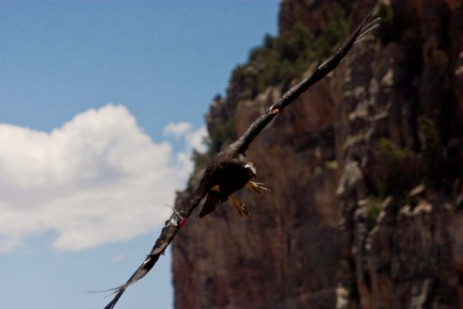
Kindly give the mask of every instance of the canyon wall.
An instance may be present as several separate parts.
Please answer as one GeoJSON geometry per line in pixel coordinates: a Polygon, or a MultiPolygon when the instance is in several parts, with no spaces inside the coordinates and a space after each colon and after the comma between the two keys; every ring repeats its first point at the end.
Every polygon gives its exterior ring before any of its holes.
{"type": "MultiPolygon", "coordinates": [[[[279,116],[252,144],[246,156],[257,165],[259,182],[264,182],[272,192],[254,193],[243,190],[237,194],[250,210],[251,217],[241,217],[228,201],[208,217],[188,221],[172,245],[175,308],[463,308],[463,167],[463,2],[455,0],[395,0],[381,3],[379,11],[383,23],[375,38],[359,43],[332,74],[305,93],[279,116]]],[[[232,78],[225,98],[216,97],[206,118],[212,147],[220,147],[244,132],[251,122],[275,101],[289,85],[272,85],[250,93],[242,79],[232,78]]],[[[375,1],[331,1],[283,0],[280,4],[279,28],[281,37],[302,24],[314,40],[324,34],[342,15],[348,28],[359,23],[373,5],[375,1]]],[[[252,64],[243,69],[243,77],[255,68],[252,64]]],[[[179,192],[179,202],[189,192],[179,192]]],[[[315,61],[304,70],[309,72],[315,61]]]]}

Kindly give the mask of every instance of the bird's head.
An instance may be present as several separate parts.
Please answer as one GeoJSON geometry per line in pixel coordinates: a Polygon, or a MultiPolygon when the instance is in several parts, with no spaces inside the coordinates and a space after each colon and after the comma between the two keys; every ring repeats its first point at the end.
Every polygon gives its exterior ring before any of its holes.
{"type": "Polygon", "coordinates": [[[257,175],[257,171],[255,165],[251,162],[245,162],[243,166],[245,170],[249,173],[249,176],[254,177],[258,176],[257,175]]]}

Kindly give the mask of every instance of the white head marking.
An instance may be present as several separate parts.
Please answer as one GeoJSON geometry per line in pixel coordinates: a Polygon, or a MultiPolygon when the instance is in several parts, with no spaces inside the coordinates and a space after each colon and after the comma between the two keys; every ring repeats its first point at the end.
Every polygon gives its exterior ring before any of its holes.
{"type": "Polygon", "coordinates": [[[255,175],[257,175],[257,172],[255,167],[253,163],[249,162],[245,164],[244,167],[244,168],[248,169],[255,175]]]}

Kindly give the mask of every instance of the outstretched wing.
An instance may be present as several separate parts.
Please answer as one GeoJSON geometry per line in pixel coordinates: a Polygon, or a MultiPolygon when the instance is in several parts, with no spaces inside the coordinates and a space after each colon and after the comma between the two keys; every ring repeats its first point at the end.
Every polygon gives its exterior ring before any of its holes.
{"type": "Polygon", "coordinates": [[[185,201],[178,211],[174,209],[174,212],[166,223],[162,230],[160,235],[149,253],[143,262],[128,280],[125,284],[106,291],[113,291],[115,294],[114,298],[108,304],[104,309],[110,309],[114,308],[119,299],[128,287],[144,277],[153,267],[155,265],[161,254],[163,254],[168,246],[172,241],[179,230],[185,224],[188,217],[200,202],[205,195],[208,189],[207,182],[202,181],[198,187],[189,197],[184,200],[185,201]]]}
{"type": "Polygon", "coordinates": [[[116,294],[112,300],[104,309],[113,309],[119,299],[127,288],[129,286],[145,276],[152,268],[155,264],[160,256],[162,254],[173,239],[180,228],[182,223],[180,217],[174,213],[171,217],[169,221],[167,221],[165,226],[162,230],[160,235],[152,249],[144,261],[129,279],[126,283],[116,288],[112,289],[116,294]]]}
{"type": "MultiPolygon", "coordinates": [[[[311,86],[318,82],[337,67],[340,62],[346,55],[356,42],[373,29],[379,25],[379,19],[371,20],[372,10],[342,46],[327,60],[317,67],[313,73],[287,92],[262,115],[254,121],[245,133],[225,150],[230,155],[244,154],[249,145],[270,122],[273,118],[311,86]]],[[[177,209],[167,222],[151,251],[144,261],[126,283],[111,290],[116,294],[112,300],[104,309],[112,309],[127,288],[129,286],[145,276],[153,267],[161,255],[172,241],[177,233],[200,202],[210,188],[210,175],[206,172],[203,176],[196,190],[188,197],[177,212],[177,209]]]]}
{"type": "Polygon", "coordinates": [[[236,154],[240,153],[244,155],[250,144],[266,126],[270,123],[272,119],[286,107],[293,102],[304,92],[334,70],[354,45],[357,42],[363,39],[366,35],[379,26],[380,18],[372,18],[375,10],[374,8],[363,20],[361,23],[339,49],[329,58],[317,67],[312,74],[311,74],[289,90],[275,103],[267,109],[265,113],[255,120],[246,131],[239,139],[229,146],[236,154]]]}

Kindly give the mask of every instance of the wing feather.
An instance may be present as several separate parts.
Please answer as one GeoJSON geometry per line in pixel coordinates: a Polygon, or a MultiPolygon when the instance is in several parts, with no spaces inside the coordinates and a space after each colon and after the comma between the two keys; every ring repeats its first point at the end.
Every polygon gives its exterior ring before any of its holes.
{"type": "Polygon", "coordinates": [[[118,287],[106,291],[114,291],[115,295],[113,299],[108,304],[104,309],[113,309],[118,301],[119,299],[128,287],[144,277],[154,266],[159,258],[165,251],[187,219],[205,195],[207,191],[207,182],[202,181],[198,187],[198,189],[188,197],[178,211],[176,209],[167,222],[166,223],[150,252],[143,262],[127,281],[126,283],[118,287]]]}
{"type": "MultiPolygon", "coordinates": [[[[379,19],[370,20],[373,14],[373,9],[339,49],[329,58],[316,68],[314,72],[288,91],[262,115],[256,119],[242,136],[225,150],[230,157],[239,154],[244,154],[250,144],[258,135],[271,121],[274,117],[297,98],[310,87],[315,84],[336,68],[340,62],[346,55],[357,41],[378,26],[379,19]]],[[[144,277],[152,268],[174,238],[187,219],[203,198],[210,189],[210,175],[206,172],[203,176],[197,188],[185,201],[180,208],[174,212],[162,230],[151,251],[143,262],[125,284],[110,290],[116,294],[109,304],[104,309],[113,309],[119,299],[128,287],[144,277]]],[[[213,159],[208,168],[215,164],[213,159]]]]}
{"type": "Polygon", "coordinates": [[[237,153],[244,154],[251,143],[258,135],[271,121],[278,114],[286,107],[293,102],[304,92],[310,87],[317,83],[337,67],[341,61],[347,54],[354,45],[358,39],[362,39],[367,34],[379,26],[380,18],[371,19],[375,12],[376,8],[374,7],[350,36],[335,53],[321,64],[308,76],[281,96],[281,98],[265,111],[266,112],[255,120],[241,137],[229,146],[237,153]]]}

